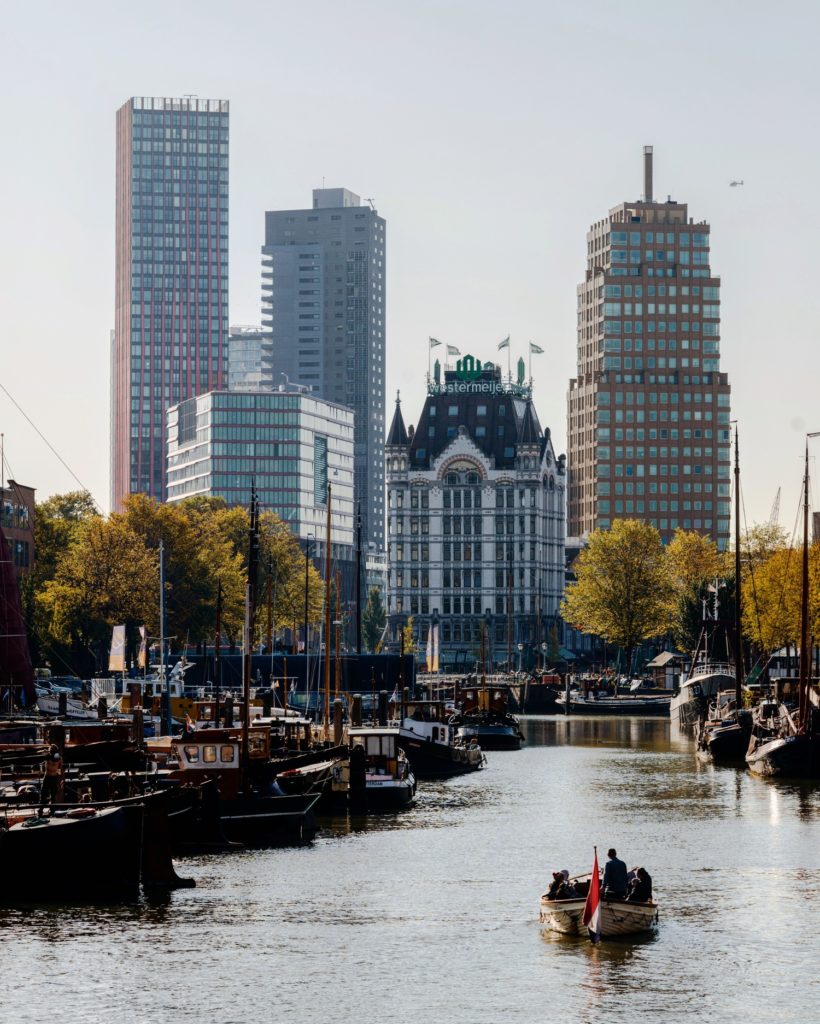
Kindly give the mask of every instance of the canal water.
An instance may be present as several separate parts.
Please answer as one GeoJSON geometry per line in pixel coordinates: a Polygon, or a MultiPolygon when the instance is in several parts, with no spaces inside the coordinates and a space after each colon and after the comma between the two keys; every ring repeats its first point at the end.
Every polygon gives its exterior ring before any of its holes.
{"type": "MultiPolygon", "coordinates": [[[[196,878],[198,888],[175,893],[162,902],[115,909],[45,908],[0,911],[0,1015],[4,1023],[125,1021],[129,1024],[273,1021],[300,1024],[335,1021],[485,1024],[544,1022],[772,1022],[820,1020],[816,946],[820,906],[820,789],[758,780],[739,770],[698,765],[691,740],[656,719],[523,719],[528,743],[519,753],[490,753],[488,768],[477,775],[421,786],[415,809],[367,822],[329,821],[309,848],[240,853],[182,861],[179,872],[196,878]],[[662,914],[658,936],[638,943],[601,944],[543,934],[538,923],[539,896],[554,869],[589,870],[594,843],[602,854],[612,845],[630,866],[643,864],[653,876],[662,914]]],[[[99,863],[88,870],[116,871],[116,865],[99,863]]]]}

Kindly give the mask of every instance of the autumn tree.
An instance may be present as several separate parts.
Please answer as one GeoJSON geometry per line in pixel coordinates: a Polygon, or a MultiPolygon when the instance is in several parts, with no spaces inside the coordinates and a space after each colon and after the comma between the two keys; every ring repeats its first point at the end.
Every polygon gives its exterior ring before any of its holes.
{"type": "Polygon", "coordinates": [[[562,606],[562,617],[580,631],[597,635],[625,649],[627,672],[631,671],[633,650],[643,641],[663,634],[668,630],[673,594],[659,533],[653,526],[634,520],[616,520],[610,530],[596,530],[590,536],[588,546],[581,552],[575,563],[576,581],[568,587],[562,606]]]}
{"type": "Polygon", "coordinates": [[[413,616],[409,616],[402,630],[404,649],[405,653],[413,653],[415,648],[414,633],[414,620],[413,616]]]}
{"type": "Polygon", "coordinates": [[[379,588],[374,586],[369,592],[367,602],[362,615],[362,633],[364,642],[367,649],[375,653],[382,637],[386,621],[386,614],[379,588]]]}
{"type": "Polygon", "coordinates": [[[58,640],[72,645],[76,667],[91,672],[97,667],[89,663],[88,653],[93,651],[98,665],[103,664],[113,625],[124,623],[133,625],[147,623],[151,629],[156,627],[158,618],[156,599],[158,583],[158,568],[155,556],[140,537],[118,516],[107,520],[96,516],[82,523],[67,550],[60,559],[53,579],[46,582],[40,597],[50,633],[58,640]]]}
{"type": "MultiPolygon", "coordinates": [[[[272,512],[266,511],[260,515],[260,572],[264,580],[269,572],[272,577],[275,621],[281,624],[301,623],[304,618],[305,588],[305,561],[304,552],[288,525],[272,512]]],[[[324,607],[324,581],[310,559],[307,574],[308,606],[308,620],[311,625],[316,626],[322,621],[324,607]]],[[[331,602],[331,617],[335,617],[335,604],[331,602]]]]}
{"type": "Polygon", "coordinates": [[[666,549],[665,558],[672,594],[671,627],[676,645],[683,650],[692,650],[697,642],[702,616],[702,601],[709,585],[719,576],[724,568],[723,560],[714,542],[709,538],[695,532],[678,529],[666,549]]]}
{"type": "MultiPolygon", "coordinates": [[[[743,586],[743,626],[746,636],[764,652],[772,652],[787,644],[798,646],[800,641],[800,624],[802,549],[787,547],[774,550],[762,563],[745,575],[743,586]]],[[[809,636],[820,637],[820,545],[816,544],[809,549],[809,636]]]]}

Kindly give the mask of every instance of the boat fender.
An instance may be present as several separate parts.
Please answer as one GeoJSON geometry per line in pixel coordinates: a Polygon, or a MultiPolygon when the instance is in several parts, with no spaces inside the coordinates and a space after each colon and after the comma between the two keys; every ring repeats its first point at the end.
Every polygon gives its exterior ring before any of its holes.
{"type": "Polygon", "coordinates": [[[97,809],[90,807],[79,807],[68,811],[65,815],[66,818],[80,819],[85,818],[89,818],[97,815],[97,809]]]}

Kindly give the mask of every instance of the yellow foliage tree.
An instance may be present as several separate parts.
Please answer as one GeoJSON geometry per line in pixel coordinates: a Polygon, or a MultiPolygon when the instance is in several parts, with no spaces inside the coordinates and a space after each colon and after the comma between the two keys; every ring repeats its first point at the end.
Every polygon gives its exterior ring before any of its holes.
{"type": "Polygon", "coordinates": [[[685,650],[695,647],[701,616],[701,599],[706,586],[726,569],[725,561],[712,540],[695,532],[677,529],[665,552],[665,559],[673,596],[671,627],[678,647],[685,650]]]}
{"type": "MultiPolygon", "coordinates": [[[[746,636],[764,651],[772,652],[787,644],[799,645],[800,636],[801,562],[803,551],[799,548],[781,548],[772,552],[761,565],[745,575],[743,586],[743,626],[746,636]]],[[[809,550],[809,635],[820,638],[820,545],[815,544],[809,550]]]]}
{"type": "Polygon", "coordinates": [[[575,563],[576,580],[567,590],[562,607],[563,618],[583,632],[597,635],[625,649],[627,672],[631,670],[632,655],[637,644],[668,631],[673,592],[660,535],[653,526],[635,520],[616,520],[610,530],[597,530],[590,535],[588,547],[582,551],[575,563]]]}

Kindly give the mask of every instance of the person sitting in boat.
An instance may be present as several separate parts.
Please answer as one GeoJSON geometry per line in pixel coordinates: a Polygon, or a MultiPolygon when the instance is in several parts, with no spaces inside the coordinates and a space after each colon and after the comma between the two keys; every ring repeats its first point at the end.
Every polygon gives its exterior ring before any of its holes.
{"type": "Polygon", "coordinates": [[[548,888],[547,894],[547,899],[554,900],[558,898],[558,893],[565,881],[561,871],[552,871],[552,880],[548,888]]]}
{"type": "Polygon", "coordinates": [[[638,867],[629,885],[629,889],[626,897],[626,901],[631,902],[649,902],[652,898],[652,881],[651,877],[644,867],[638,867]]]}
{"type": "Polygon", "coordinates": [[[614,899],[625,899],[628,889],[627,868],[625,862],[617,858],[616,850],[612,847],[608,852],[608,860],[604,870],[603,879],[603,894],[605,898],[614,899]]]}
{"type": "Polygon", "coordinates": [[[553,879],[548,891],[547,898],[551,900],[565,900],[576,899],[578,895],[576,890],[569,880],[569,873],[566,868],[561,871],[553,872],[553,879]]]}

